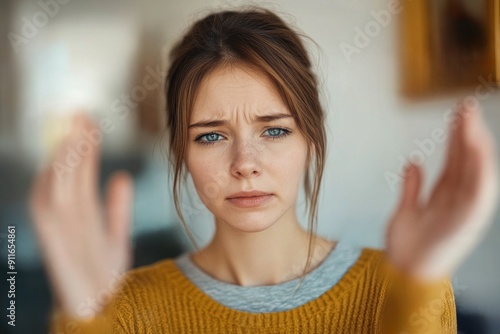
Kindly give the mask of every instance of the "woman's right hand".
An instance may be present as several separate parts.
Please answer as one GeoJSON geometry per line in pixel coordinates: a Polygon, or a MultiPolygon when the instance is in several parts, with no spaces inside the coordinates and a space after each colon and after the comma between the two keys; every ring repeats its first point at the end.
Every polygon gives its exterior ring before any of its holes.
{"type": "Polygon", "coordinates": [[[99,175],[100,145],[103,138],[102,132],[93,121],[82,113],[74,114],[72,131],[62,142],[49,163],[35,178],[29,196],[30,215],[58,309],[68,315],[79,318],[91,318],[102,309],[116,291],[123,275],[131,266],[130,228],[130,217],[133,194],[132,178],[125,172],[115,172],[107,185],[106,206],[104,211],[101,203],[99,193],[99,175]]]}

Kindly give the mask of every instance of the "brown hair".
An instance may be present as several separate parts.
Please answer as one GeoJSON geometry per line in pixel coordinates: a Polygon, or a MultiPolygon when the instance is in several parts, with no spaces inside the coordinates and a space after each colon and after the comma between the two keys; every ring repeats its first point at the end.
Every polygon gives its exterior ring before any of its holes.
{"type": "Polygon", "coordinates": [[[304,181],[306,204],[309,214],[309,244],[307,261],[303,274],[307,272],[311,258],[311,250],[316,238],[317,211],[318,199],[325,161],[326,145],[325,114],[320,102],[317,77],[313,72],[311,62],[299,36],[307,37],[293,30],[277,15],[268,9],[253,6],[240,10],[226,10],[212,13],[194,23],[185,34],[174,46],[169,54],[170,60],[165,83],[166,105],[166,123],[168,138],[169,161],[174,172],[173,195],[176,210],[191,241],[198,247],[184,219],[179,205],[180,179],[186,180],[185,160],[188,141],[188,126],[197,91],[203,78],[216,68],[223,66],[240,65],[250,66],[266,74],[276,86],[283,101],[292,114],[299,129],[308,143],[307,169],[304,181]],[[314,172],[311,171],[311,153],[314,153],[314,172]],[[312,142],[314,146],[314,152],[310,151],[312,142]],[[311,173],[315,182],[311,185],[311,173]]]}

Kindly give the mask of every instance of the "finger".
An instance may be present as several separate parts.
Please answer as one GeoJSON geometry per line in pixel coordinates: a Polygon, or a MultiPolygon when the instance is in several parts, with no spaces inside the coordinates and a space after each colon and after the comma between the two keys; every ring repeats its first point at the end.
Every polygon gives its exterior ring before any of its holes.
{"type": "Polygon", "coordinates": [[[83,161],[82,178],[82,182],[87,185],[91,186],[87,190],[98,191],[100,159],[100,147],[103,137],[102,133],[96,123],[88,117],[84,116],[82,119],[82,133],[83,141],[82,146],[88,146],[90,151],[83,161]]]}
{"type": "Polygon", "coordinates": [[[477,184],[479,168],[481,162],[479,140],[481,133],[479,106],[476,100],[472,98],[465,98],[461,104],[462,128],[459,134],[459,155],[461,168],[459,170],[454,181],[455,187],[455,193],[460,200],[466,199],[472,195],[467,193],[469,187],[477,184]]]}
{"type": "Polygon", "coordinates": [[[46,166],[36,177],[29,195],[29,214],[31,223],[40,245],[41,254],[45,255],[46,248],[50,246],[51,240],[59,229],[57,221],[54,217],[52,204],[53,204],[51,191],[52,192],[51,176],[52,172],[50,166],[46,166]]]}
{"type": "Polygon", "coordinates": [[[409,163],[406,167],[405,172],[405,178],[403,187],[402,196],[398,208],[398,212],[409,210],[414,210],[418,209],[421,205],[420,200],[420,196],[422,185],[422,172],[421,167],[413,163],[409,163]]]}
{"type": "Polygon", "coordinates": [[[466,171],[465,169],[463,193],[467,194],[471,197],[475,197],[484,187],[485,189],[495,176],[495,162],[496,154],[493,140],[483,120],[483,116],[479,105],[475,106],[471,106],[470,116],[466,121],[466,126],[465,137],[467,152],[466,171]]]}
{"type": "Polygon", "coordinates": [[[36,175],[30,189],[28,197],[29,211],[31,217],[31,221],[35,224],[36,229],[44,209],[46,206],[47,193],[48,173],[47,169],[44,169],[36,175]]]}
{"type": "Polygon", "coordinates": [[[78,161],[73,153],[77,138],[76,133],[72,133],[63,139],[56,151],[53,158],[47,167],[48,173],[46,182],[47,190],[47,194],[52,204],[64,206],[68,205],[70,202],[71,196],[75,194],[75,170],[78,166],[79,161],[78,161]]]}
{"type": "Polygon", "coordinates": [[[64,189],[67,182],[66,173],[68,173],[68,168],[66,168],[64,158],[64,148],[71,144],[71,137],[66,136],[51,154],[48,163],[44,164],[42,169],[35,176],[29,195],[30,213],[35,223],[39,220],[45,221],[44,224],[49,224],[50,220],[46,219],[47,215],[54,205],[64,205],[64,201],[68,196],[68,192],[64,189]]]}
{"type": "Polygon", "coordinates": [[[127,172],[120,171],[113,174],[108,183],[106,201],[106,206],[108,222],[108,233],[113,243],[119,248],[123,250],[128,250],[130,236],[130,226],[133,197],[133,184],[130,176],[127,172]]]}
{"type": "Polygon", "coordinates": [[[28,202],[30,207],[34,207],[34,206],[39,204],[43,198],[46,198],[46,196],[42,196],[42,190],[46,183],[47,172],[47,168],[45,166],[43,169],[34,173],[33,181],[31,183],[30,188],[28,194],[28,202]]]}
{"type": "Polygon", "coordinates": [[[450,135],[449,136],[448,149],[445,167],[443,171],[443,180],[449,185],[455,184],[459,178],[460,172],[463,168],[463,162],[461,154],[463,151],[463,141],[464,121],[467,117],[462,100],[455,108],[454,116],[453,120],[450,124],[449,131],[450,135]]]}
{"type": "Polygon", "coordinates": [[[80,162],[75,170],[78,187],[82,200],[89,200],[95,203],[98,202],[99,194],[100,150],[100,146],[102,139],[102,133],[98,127],[89,116],[82,112],[75,113],[74,120],[78,139],[75,143],[74,150],[77,155],[80,162]]]}
{"type": "Polygon", "coordinates": [[[449,133],[448,148],[446,156],[446,162],[440,177],[430,196],[429,203],[433,203],[436,205],[448,207],[454,203],[457,195],[460,182],[463,178],[462,174],[465,169],[464,149],[465,145],[464,133],[465,129],[465,122],[469,115],[464,107],[463,101],[457,104],[454,114],[453,120],[450,124],[449,129],[449,133]]]}

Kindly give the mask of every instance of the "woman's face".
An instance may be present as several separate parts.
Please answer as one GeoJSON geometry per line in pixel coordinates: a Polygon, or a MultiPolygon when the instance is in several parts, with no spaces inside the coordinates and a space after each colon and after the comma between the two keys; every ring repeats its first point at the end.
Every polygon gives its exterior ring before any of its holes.
{"type": "Polygon", "coordinates": [[[217,219],[241,231],[252,232],[264,230],[280,219],[295,219],[295,206],[300,185],[306,172],[307,142],[300,132],[290,112],[281,100],[276,89],[265,75],[249,68],[233,67],[217,69],[204,79],[200,87],[190,120],[189,139],[186,164],[200,198],[217,219]],[[243,207],[227,199],[236,192],[257,190],[272,194],[262,204],[243,207]],[[197,123],[213,121],[222,122],[217,125],[212,124],[202,127],[192,126],[197,123]],[[280,114],[286,117],[272,120],[255,118],[280,114]]]}

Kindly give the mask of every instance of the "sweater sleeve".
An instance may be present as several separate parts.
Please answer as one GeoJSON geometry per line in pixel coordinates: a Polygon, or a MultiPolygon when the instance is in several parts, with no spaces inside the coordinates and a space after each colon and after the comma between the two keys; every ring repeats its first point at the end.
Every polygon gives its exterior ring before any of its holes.
{"type": "Polygon", "coordinates": [[[134,333],[130,326],[133,319],[131,307],[119,296],[114,296],[112,300],[99,312],[94,315],[90,318],[83,318],[67,314],[56,307],[53,307],[50,315],[49,328],[49,334],[72,334],[76,333],[85,334],[117,334],[134,333]]]}
{"type": "Polygon", "coordinates": [[[388,279],[387,289],[385,295],[385,301],[382,313],[380,333],[389,334],[418,334],[422,333],[431,334],[446,334],[457,333],[457,327],[455,301],[452,286],[448,277],[430,282],[424,282],[417,280],[392,266],[384,257],[381,268],[388,279]]]}
{"type": "Polygon", "coordinates": [[[119,283],[116,290],[103,291],[93,299],[89,298],[86,303],[82,303],[80,311],[88,317],[79,317],[75,315],[68,314],[61,310],[58,305],[54,305],[51,310],[49,321],[49,334],[116,334],[135,333],[134,323],[137,319],[132,302],[134,290],[132,272],[128,272],[119,283]],[[99,308],[97,297],[103,300],[103,305],[99,308]]]}

